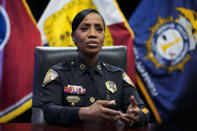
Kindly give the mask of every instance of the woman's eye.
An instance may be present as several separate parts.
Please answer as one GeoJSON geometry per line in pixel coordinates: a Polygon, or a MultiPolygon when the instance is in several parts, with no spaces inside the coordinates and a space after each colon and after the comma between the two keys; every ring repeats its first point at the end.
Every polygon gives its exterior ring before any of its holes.
{"type": "Polygon", "coordinates": [[[96,30],[100,32],[104,31],[103,30],[103,28],[101,27],[97,27],[96,30]]]}
{"type": "Polygon", "coordinates": [[[84,31],[88,30],[88,28],[86,27],[82,27],[81,30],[84,31]]]}

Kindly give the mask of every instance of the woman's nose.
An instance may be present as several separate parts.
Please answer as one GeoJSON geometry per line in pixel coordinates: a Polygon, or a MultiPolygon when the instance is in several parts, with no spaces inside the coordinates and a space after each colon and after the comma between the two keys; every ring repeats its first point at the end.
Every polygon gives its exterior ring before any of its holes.
{"type": "Polygon", "coordinates": [[[90,28],[89,33],[89,37],[96,37],[96,30],[94,28],[90,28]]]}

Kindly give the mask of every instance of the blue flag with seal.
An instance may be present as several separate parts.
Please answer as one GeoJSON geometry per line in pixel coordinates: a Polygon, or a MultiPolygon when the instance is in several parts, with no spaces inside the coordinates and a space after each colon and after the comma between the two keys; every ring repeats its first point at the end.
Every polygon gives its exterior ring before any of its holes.
{"type": "Polygon", "coordinates": [[[178,101],[184,93],[187,88],[188,82],[191,78],[193,74],[197,72],[197,52],[196,48],[197,38],[197,0],[142,0],[138,7],[129,20],[129,24],[135,35],[134,39],[135,65],[136,63],[137,73],[136,80],[138,85],[151,109],[158,123],[160,123],[164,120],[166,120],[176,107],[178,101]]]}

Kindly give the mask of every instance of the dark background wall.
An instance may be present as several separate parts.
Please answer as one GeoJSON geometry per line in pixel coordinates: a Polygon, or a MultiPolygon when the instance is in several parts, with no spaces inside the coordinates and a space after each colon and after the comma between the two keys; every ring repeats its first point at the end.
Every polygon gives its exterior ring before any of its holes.
{"type": "MultiPolygon", "coordinates": [[[[38,21],[42,13],[50,0],[26,0],[36,20],[38,21]]],[[[129,18],[136,8],[138,4],[139,4],[141,0],[116,0],[119,5],[120,8],[127,19],[129,18]]]]}
{"type": "MultiPolygon", "coordinates": [[[[29,5],[30,8],[34,17],[35,17],[36,21],[38,21],[43,12],[47,5],[50,0],[26,0],[28,5],[29,5]]],[[[135,10],[138,5],[139,4],[141,0],[115,0],[117,1],[122,12],[125,16],[128,21],[129,18],[135,10]]],[[[30,109],[21,115],[17,117],[11,121],[9,122],[23,122],[23,123],[27,122],[31,122],[31,109],[30,109]]]]}

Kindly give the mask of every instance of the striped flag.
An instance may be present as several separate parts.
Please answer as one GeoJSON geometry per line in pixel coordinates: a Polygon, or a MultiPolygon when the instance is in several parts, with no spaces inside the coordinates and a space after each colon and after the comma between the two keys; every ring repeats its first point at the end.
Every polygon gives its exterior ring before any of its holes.
{"type": "Polygon", "coordinates": [[[133,34],[128,24],[117,3],[115,0],[57,0],[51,0],[45,10],[38,23],[38,26],[42,35],[42,39],[43,43],[48,45],[51,46],[75,46],[75,45],[72,40],[71,35],[71,24],[74,17],[78,12],[82,10],[87,8],[91,8],[95,9],[99,11],[103,17],[106,24],[106,29],[104,45],[106,46],[125,45],[127,46],[127,53],[128,51],[127,60],[127,72],[128,74],[131,78],[133,82],[135,82],[134,75],[135,74],[134,67],[134,58],[133,51],[132,38],[133,34]]]}
{"type": "Polygon", "coordinates": [[[26,0],[0,0],[0,123],[8,122],[21,114],[32,106],[31,96],[32,97],[33,78],[34,66],[34,48],[39,45],[41,45],[41,38],[39,30],[38,30],[31,14],[28,10],[29,10],[25,1],[26,0]]]}

